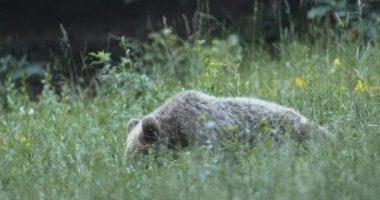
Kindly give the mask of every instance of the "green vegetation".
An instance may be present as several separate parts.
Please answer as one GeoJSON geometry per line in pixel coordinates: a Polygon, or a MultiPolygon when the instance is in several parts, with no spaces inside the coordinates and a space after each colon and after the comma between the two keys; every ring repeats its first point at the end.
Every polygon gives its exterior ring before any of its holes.
{"type": "MultiPolygon", "coordinates": [[[[44,80],[44,89],[38,102],[28,100],[25,87],[17,91],[11,79],[2,84],[4,106],[0,110],[0,199],[228,199],[377,199],[380,194],[380,77],[379,44],[365,45],[341,39],[337,41],[323,38],[313,43],[298,41],[285,41],[277,44],[272,55],[261,46],[242,42],[238,35],[233,34],[217,39],[204,38],[184,41],[166,29],[151,35],[151,40],[142,45],[142,57],[137,59],[131,56],[130,50],[126,48],[124,58],[114,58],[106,52],[91,52],[95,65],[105,65],[91,89],[79,89],[69,83],[65,83],[60,94],[53,93],[52,78],[46,73],[44,80]],[[336,140],[317,138],[306,141],[307,148],[303,150],[288,141],[278,148],[264,143],[251,147],[245,147],[232,143],[219,153],[209,153],[206,146],[184,149],[177,159],[172,159],[172,155],[161,153],[159,165],[151,158],[134,163],[127,167],[122,163],[127,121],[131,118],[142,116],[163,103],[166,98],[184,89],[199,90],[222,96],[253,96],[293,107],[314,121],[327,126],[336,140]]],[[[125,39],[121,40],[122,47],[126,47],[125,39]]]]}

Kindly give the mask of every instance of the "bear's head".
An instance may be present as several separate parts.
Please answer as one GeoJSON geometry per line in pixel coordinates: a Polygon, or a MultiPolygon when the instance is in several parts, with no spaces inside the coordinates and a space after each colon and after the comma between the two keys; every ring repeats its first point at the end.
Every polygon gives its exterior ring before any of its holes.
{"type": "Polygon", "coordinates": [[[133,119],[129,121],[127,126],[128,134],[126,142],[125,157],[125,162],[130,157],[137,153],[147,153],[148,149],[151,145],[159,140],[160,128],[159,122],[155,118],[150,116],[147,116],[142,119],[133,119]]]}

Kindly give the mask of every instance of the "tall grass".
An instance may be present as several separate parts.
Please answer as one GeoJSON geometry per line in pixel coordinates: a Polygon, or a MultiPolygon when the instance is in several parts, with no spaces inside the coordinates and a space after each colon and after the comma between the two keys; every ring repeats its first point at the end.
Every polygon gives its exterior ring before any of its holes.
{"type": "Polygon", "coordinates": [[[377,43],[369,48],[356,50],[343,42],[331,43],[318,42],[313,45],[295,41],[279,43],[276,47],[279,55],[274,56],[263,49],[252,45],[241,45],[238,35],[231,35],[225,38],[182,41],[170,32],[153,34],[153,42],[147,43],[142,60],[144,64],[142,69],[129,68],[122,58],[119,64],[104,62],[105,70],[101,72],[96,97],[90,97],[84,89],[74,93],[69,84],[64,86],[60,95],[55,94],[52,90],[50,77],[46,76],[44,90],[38,102],[30,101],[9,82],[3,86],[7,88],[7,108],[2,108],[0,118],[0,199],[377,199],[380,194],[380,123],[380,65],[378,57],[380,50],[377,43]],[[278,147],[263,144],[245,148],[233,142],[220,153],[209,154],[206,147],[196,147],[182,150],[174,160],[169,153],[161,153],[159,165],[152,159],[138,161],[127,168],[123,163],[124,142],[126,137],[126,123],[130,118],[141,117],[163,103],[166,98],[184,89],[195,89],[222,96],[253,96],[293,107],[314,121],[328,127],[335,140],[317,138],[306,141],[307,149],[302,151],[290,141],[278,147]]]}

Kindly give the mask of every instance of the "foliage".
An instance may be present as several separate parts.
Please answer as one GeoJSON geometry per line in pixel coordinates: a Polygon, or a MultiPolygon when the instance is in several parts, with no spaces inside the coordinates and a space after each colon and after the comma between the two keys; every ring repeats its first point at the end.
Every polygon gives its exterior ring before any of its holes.
{"type": "Polygon", "coordinates": [[[150,41],[143,45],[141,60],[136,61],[127,52],[123,58],[114,60],[107,52],[93,53],[94,63],[103,67],[99,74],[95,97],[89,95],[86,89],[72,90],[71,84],[64,84],[58,96],[53,90],[51,78],[47,73],[44,77],[44,89],[38,102],[31,102],[8,81],[4,86],[7,91],[6,97],[11,102],[8,111],[1,110],[0,121],[0,199],[198,199],[376,199],[380,194],[379,182],[380,170],[379,106],[380,90],[378,56],[380,52],[378,45],[363,48],[354,41],[349,44],[343,40],[338,40],[334,43],[322,42],[310,45],[297,41],[276,43],[279,53],[277,58],[253,44],[241,45],[239,36],[232,34],[216,39],[203,38],[192,41],[184,41],[172,33],[159,32],[152,34],[150,41]],[[160,152],[157,163],[153,155],[128,166],[123,163],[124,141],[126,137],[126,123],[129,119],[145,115],[164,102],[166,98],[186,88],[202,90],[215,95],[232,96],[255,96],[295,108],[314,121],[327,126],[334,138],[313,137],[305,143],[305,148],[298,147],[289,139],[279,146],[258,143],[254,146],[245,146],[233,141],[219,152],[213,153],[206,146],[182,149],[175,160],[170,153],[160,152]]]}
{"type": "Polygon", "coordinates": [[[33,77],[31,76],[43,77],[45,72],[44,68],[44,64],[42,63],[31,62],[27,60],[27,56],[25,54],[22,58],[18,59],[15,58],[10,55],[6,55],[0,58],[0,77],[3,81],[6,77],[10,77],[14,80],[18,80],[24,77],[33,77]]]}
{"type": "Polygon", "coordinates": [[[367,39],[378,39],[377,36],[380,30],[378,25],[379,25],[380,16],[377,12],[380,10],[379,3],[375,1],[364,1],[359,0],[355,1],[345,0],[335,0],[331,1],[321,0],[313,0],[311,4],[310,8],[307,13],[308,20],[320,21],[329,20],[338,25],[339,28],[342,28],[349,32],[350,39],[357,37],[363,36],[367,39]]]}
{"type": "Polygon", "coordinates": [[[348,4],[347,0],[340,1],[338,0],[334,1],[316,0],[314,1],[313,1],[315,5],[309,10],[308,11],[307,16],[310,20],[311,19],[319,18],[328,16],[329,14],[333,14],[338,16],[341,17],[345,16],[349,13],[348,12],[347,8],[348,4]]]}
{"type": "Polygon", "coordinates": [[[10,55],[6,55],[0,58],[0,106],[6,105],[8,100],[7,97],[7,93],[8,92],[6,85],[11,85],[17,83],[24,85],[24,93],[26,93],[27,88],[25,88],[27,85],[27,80],[32,78],[36,78],[38,79],[43,77],[45,73],[44,63],[34,62],[28,61],[27,56],[25,55],[19,59],[14,58],[10,55]]]}

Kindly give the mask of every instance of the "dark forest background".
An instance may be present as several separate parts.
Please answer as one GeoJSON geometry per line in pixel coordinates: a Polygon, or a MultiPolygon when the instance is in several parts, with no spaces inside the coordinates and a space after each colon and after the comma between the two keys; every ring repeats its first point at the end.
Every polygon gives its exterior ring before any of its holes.
{"type": "Polygon", "coordinates": [[[202,37],[222,37],[226,32],[238,34],[242,42],[252,42],[266,45],[270,52],[274,43],[282,40],[297,39],[312,41],[316,38],[322,37],[341,37],[343,28],[353,38],[360,38],[366,41],[376,40],[380,22],[380,1],[372,0],[359,1],[355,0],[310,0],[306,1],[294,0],[211,0],[207,1],[197,0],[168,0],[164,1],[146,0],[64,0],[41,0],[37,1],[19,0],[0,0],[0,79],[5,80],[7,76],[17,80],[26,75],[31,85],[40,85],[40,79],[45,72],[47,63],[56,62],[50,66],[62,66],[52,70],[54,74],[58,74],[68,77],[70,73],[75,75],[74,79],[80,79],[86,83],[96,72],[96,67],[87,65],[92,61],[87,57],[88,53],[103,50],[110,52],[116,57],[123,55],[123,50],[120,46],[120,39],[128,39],[128,47],[134,52],[140,52],[139,42],[149,42],[149,34],[159,31],[166,27],[170,27],[173,32],[180,37],[187,40],[196,40],[202,37]]]}

